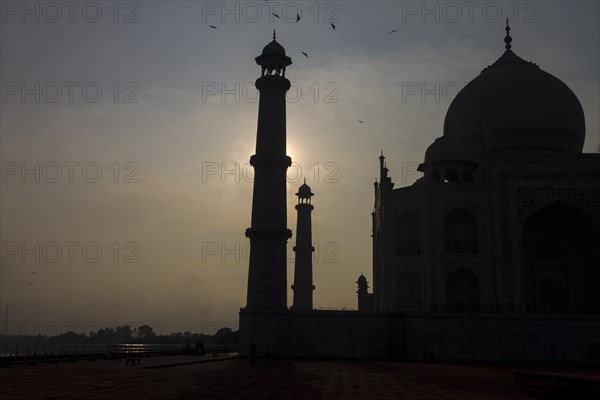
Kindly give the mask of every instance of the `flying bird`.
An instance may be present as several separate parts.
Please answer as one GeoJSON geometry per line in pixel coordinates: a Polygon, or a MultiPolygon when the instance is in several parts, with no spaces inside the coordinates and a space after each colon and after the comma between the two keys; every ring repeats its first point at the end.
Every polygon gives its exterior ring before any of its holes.
{"type": "Polygon", "coordinates": [[[213,25],[209,25],[209,27],[213,29],[217,29],[217,27],[213,25]]]}
{"type": "Polygon", "coordinates": [[[296,21],[297,23],[301,18],[299,14],[297,14],[296,21]]]}
{"type": "Polygon", "coordinates": [[[32,274],[37,274],[37,272],[35,271],[33,271],[32,274]]]}
{"type": "Polygon", "coordinates": [[[331,27],[335,30],[336,29],[336,25],[335,25],[332,23],[330,23],[331,27]]]}
{"type": "Polygon", "coordinates": [[[389,32],[389,34],[390,34],[394,33],[398,31],[399,30],[395,29],[389,32]]]}
{"type": "Polygon", "coordinates": [[[360,120],[358,120],[358,122],[364,124],[364,121],[360,120]]]}
{"type": "Polygon", "coordinates": [[[28,285],[31,285],[32,283],[33,282],[28,282],[28,285]]]}
{"type": "Polygon", "coordinates": [[[306,57],[308,58],[308,54],[306,52],[302,51],[302,54],[306,57]]]}
{"type": "Polygon", "coordinates": [[[280,16],[275,13],[273,13],[271,14],[275,16],[275,17],[280,19],[280,16]]]}

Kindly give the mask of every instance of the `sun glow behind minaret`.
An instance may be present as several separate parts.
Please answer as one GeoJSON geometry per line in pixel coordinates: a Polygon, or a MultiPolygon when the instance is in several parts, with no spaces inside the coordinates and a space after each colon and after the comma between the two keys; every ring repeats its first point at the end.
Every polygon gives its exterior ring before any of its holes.
{"type": "Polygon", "coordinates": [[[286,149],[286,153],[292,160],[292,162],[297,162],[297,161],[302,159],[301,148],[301,147],[295,144],[294,138],[290,138],[288,134],[286,149]]]}

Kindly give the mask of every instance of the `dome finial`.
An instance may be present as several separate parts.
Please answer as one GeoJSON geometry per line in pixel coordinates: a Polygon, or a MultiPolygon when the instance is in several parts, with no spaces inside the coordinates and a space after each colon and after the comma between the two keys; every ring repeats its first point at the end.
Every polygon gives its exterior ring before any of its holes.
{"type": "Polygon", "coordinates": [[[274,29],[273,36],[273,41],[276,41],[276,32],[274,29]]]}
{"type": "Polygon", "coordinates": [[[506,33],[506,37],[504,39],[506,51],[511,49],[511,45],[512,39],[509,33],[510,31],[509,20],[507,17],[506,23],[506,27],[505,29],[506,33]]]}

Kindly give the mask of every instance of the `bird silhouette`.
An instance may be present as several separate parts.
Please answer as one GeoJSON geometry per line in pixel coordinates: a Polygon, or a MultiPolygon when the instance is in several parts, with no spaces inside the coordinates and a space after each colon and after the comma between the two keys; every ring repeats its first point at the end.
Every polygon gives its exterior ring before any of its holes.
{"type": "Polygon", "coordinates": [[[364,121],[360,120],[358,120],[358,122],[364,124],[364,121]]]}
{"type": "Polygon", "coordinates": [[[32,274],[37,274],[37,272],[35,271],[33,271],[32,274]]]}
{"type": "Polygon", "coordinates": [[[296,21],[297,23],[301,18],[299,14],[297,14],[296,21]]]}
{"type": "Polygon", "coordinates": [[[306,52],[302,51],[302,54],[306,57],[308,58],[308,54],[306,52]]]}
{"type": "Polygon", "coordinates": [[[280,19],[280,16],[275,13],[272,13],[275,17],[280,19]]]}
{"type": "Polygon", "coordinates": [[[217,27],[213,25],[209,25],[209,27],[213,29],[217,29],[217,27]]]}
{"type": "Polygon", "coordinates": [[[28,282],[28,285],[31,285],[32,283],[33,282],[28,282]]]}
{"type": "Polygon", "coordinates": [[[390,34],[394,33],[398,31],[399,30],[395,29],[389,32],[389,34],[390,34]]]}
{"type": "Polygon", "coordinates": [[[336,25],[335,25],[332,23],[330,23],[330,24],[334,31],[336,29],[336,25]]]}

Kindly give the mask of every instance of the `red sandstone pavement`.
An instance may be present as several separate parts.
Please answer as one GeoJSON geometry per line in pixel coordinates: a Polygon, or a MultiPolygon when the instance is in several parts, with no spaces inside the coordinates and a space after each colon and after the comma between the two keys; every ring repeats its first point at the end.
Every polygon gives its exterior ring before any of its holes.
{"type": "Polygon", "coordinates": [[[441,399],[446,400],[529,399],[521,388],[514,385],[513,371],[520,370],[573,372],[579,370],[583,373],[600,375],[600,368],[589,368],[480,364],[411,363],[376,361],[292,360],[258,359],[256,365],[250,365],[248,359],[233,359],[160,368],[147,368],[200,360],[190,356],[143,358],[141,366],[125,366],[124,360],[81,361],[62,364],[40,364],[36,366],[13,366],[0,369],[0,398],[5,399],[382,399],[441,399]]]}

